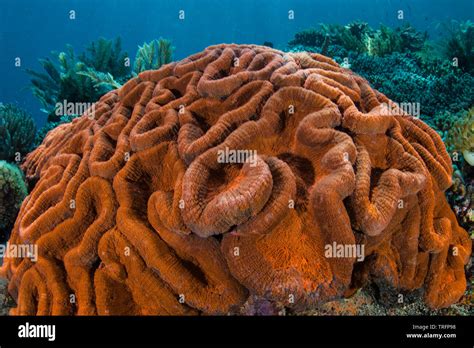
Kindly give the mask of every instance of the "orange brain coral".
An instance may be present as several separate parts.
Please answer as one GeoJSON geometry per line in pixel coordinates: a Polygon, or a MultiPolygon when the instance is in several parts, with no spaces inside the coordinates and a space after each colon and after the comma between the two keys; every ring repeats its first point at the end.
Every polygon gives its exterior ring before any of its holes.
{"type": "Polygon", "coordinates": [[[361,78],[320,54],[286,53],[264,47],[245,45],[219,45],[160,69],[141,73],[122,87],[103,96],[92,111],[50,132],[41,146],[27,157],[24,168],[30,180],[39,180],[22,207],[9,244],[36,243],[40,254],[36,263],[29,258],[7,258],[1,272],[10,279],[9,290],[18,302],[13,314],[220,314],[237,311],[251,294],[298,309],[348,295],[367,282],[401,291],[423,288],[426,303],[433,308],[444,307],[458,300],[466,287],[464,268],[472,249],[467,233],[460,228],[442,193],[451,183],[451,161],[439,136],[423,122],[396,109],[396,105],[361,78]],[[328,256],[328,248],[351,250],[364,246],[364,261],[346,254],[328,256]]]}

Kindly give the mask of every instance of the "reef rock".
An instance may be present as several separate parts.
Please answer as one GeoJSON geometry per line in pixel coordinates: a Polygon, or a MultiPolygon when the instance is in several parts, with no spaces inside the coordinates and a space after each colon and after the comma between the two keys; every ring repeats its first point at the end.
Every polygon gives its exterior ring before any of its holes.
{"type": "Polygon", "coordinates": [[[267,47],[244,45],[219,45],[155,71],[145,71],[119,89],[106,94],[88,113],[51,131],[40,146],[28,156],[23,168],[29,180],[38,182],[22,206],[9,243],[38,245],[38,262],[26,257],[7,258],[1,271],[9,280],[9,291],[18,303],[12,314],[92,314],[236,314],[250,296],[298,310],[348,295],[368,282],[400,292],[423,288],[426,303],[433,308],[446,307],[461,298],[466,285],[464,267],[471,253],[471,241],[457,222],[442,192],[451,185],[451,160],[440,137],[422,121],[399,110],[397,105],[370,87],[367,81],[320,54],[284,53],[267,47]]]}

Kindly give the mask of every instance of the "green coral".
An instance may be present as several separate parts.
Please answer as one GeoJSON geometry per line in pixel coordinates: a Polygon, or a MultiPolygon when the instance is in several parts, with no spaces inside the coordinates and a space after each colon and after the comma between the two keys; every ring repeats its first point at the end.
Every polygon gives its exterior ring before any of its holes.
{"type": "Polygon", "coordinates": [[[353,22],[343,27],[339,34],[340,40],[339,44],[348,50],[361,53],[368,51],[367,41],[372,34],[372,30],[367,23],[356,21],[358,22],[353,22]]]}
{"type": "MultiPolygon", "coordinates": [[[[91,42],[83,53],[76,55],[72,46],[67,45],[65,50],[61,52],[52,52],[54,59],[47,58],[39,60],[45,72],[38,72],[30,69],[26,69],[31,77],[31,89],[42,105],[42,110],[48,114],[48,121],[54,123],[59,121],[62,115],[56,112],[57,103],[92,103],[96,101],[105,93],[113,89],[120,88],[122,84],[131,78],[132,74],[127,53],[122,51],[120,38],[111,41],[100,37],[98,40],[91,42]]],[[[169,40],[161,38],[144,44],[137,51],[133,73],[137,74],[145,70],[158,68],[162,65],[171,62],[173,49],[169,40]]]]}
{"type": "Polygon", "coordinates": [[[474,107],[464,112],[463,117],[457,118],[455,122],[454,121],[447,133],[445,142],[448,148],[454,151],[469,152],[474,152],[474,107]]]}
{"type": "Polygon", "coordinates": [[[325,33],[323,33],[321,29],[310,28],[296,33],[294,37],[288,44],[289,48],[292,49],[298,46],[317,47],[321,47],[326,37],[325,33]]]}
{"type": "Polygon", "coordinates": [[[43,59],[39,59],[46,73],[41,73],[28,69],[26,70],[32,77],[31,82],[31,86],[34,96],[38,98],[43,107],[42,111],[48,113],[48,121],[56,121],[61,116],[56,114],[56,104],[65,100],[72,103],[79,102],[95,102],[103,92],[94,87],[94,83],[90,78],[79,73],[87,70],[87,66],[76,58],[72,46],[68,45],[65,51],[58,53],[53,52],[56,56],[57,64],[53,63],[49,58],[43,59]]]}
{"type": "Polygon", "coordinates": [[[381,57],[349,52],[348,55],[351,69],[367,79],[372,86],[393,100],[399,102],[419,102],[422,117],[431,117],[438,113],[445,112],[456,113],[469,108],[473,105],[474,85],[474,76],[464,73],[448,64],[431,69],[427,69],[419,60],[408,53],[395,53],[381,57]]]}
{"type": "Polygon", "coordinates": [[[119,38],[114,41],[101,38],[97,41],[90,44],[86,50],[89,53],[82,53],[77,57],[71,45],[67,45],[65,50],[61,52],[51,52],[55,58],[55,62],[49,58],[39,60],[45,72],[37,72],[28,68],[27,70],[31,77],[31,86],[34,96],[38,98],[43,107],[43,111],[48,114],[48,121],[58,121],[61,115],[56,114],[56,104],[65,101],[75,103],[94,102],[98,100],[101,95],[111,89],[109,85],[94,80],[93,76],[102,77],[101,73],[108,77],[106,73],[111,73],[116,79],[121,78],[125,80],[129,78],[129,69],[125,63],[126,53],[121,53],[121,44],[119,38]]]}
{"type": "Polygon", "coordinates": [[[447,24],[440,25],[443,29],[441,40],[433,41],[426,40],[420,50],[415,53],[422,66],[435,72],[441,73],[455,66],[455,57],[457,60],[457,64],[461,71],[473,74],[474,68],[474,23],[468,21],[464,22],[452,21],[447,24]]]}
{"type": "Polygon", "coordinates": [[[427,31],[422,32],[418,31],[408,23],[403,26],[397,28],[396,30],[401,39],[401,48],[403,52],[417,52],[423,48],[428,39],[428,35],[427,31]]]}
{"type": "Polygon", "coordinates": [[[320,24],[318,28],[312,28],[296,33],[294,39],[287,44],[291,48],[298,46],[323,47],[323,46],[338,45],[350,50],[361,52],[366,51],[365,43],[365,39],[371,30],[367,23],[359,22],[352,22],[345,26],[337,24],[320,24]]]}
{"type": "Polygon", "coordinates": [[[370,55],[377,56],[383,56],[397,52],[417,52],[423,49],[428,36],[426,32],[422,33],[418,31],[409,24],[405,24],[404,26],[393,29],[385,25],[381,25],[379,30],[368,36],[366,41],[367,45],[367,51],[370,55]]]}
{"type": "Polygon", "coordinates": [[[130,73],[130,68],[127,62],[128,55],[126,52],[122,52],[121,41],[120,36],[114,40],[108,40],[104,38],[99,38],[98,40],[91,42],[86,49],[87,53],[82,53],[80,56],[80,60],[84,62],[88,67],[98,72],[108,73],[117,78],[128,76],[130,73]]]}
{"type": "Polygon", "coordinates": [[[12,162],[21,160],[31,149],[35,138],[36,130],[35,123],[29,114],[20,108],[12,104],[0,104],[0,160],[4,160],[12,162]],[[20,157],[16,156],[20,153],[20,157]]]}
{"type": "MultiPolygon", "coordinates": [[[[78,115],[63,115],[56,111],[58,103],[91,103],[97,101],[104,93],[121,87],[123,83],[130,79],[132,75],[128,62],[128,55],[122,52],[120,37],[113,41],[102,38],[90,43],[85,52],[77,55],[69,44],[63,52],[52,52],[55,60],[48,58],[40,59],[44,72],[38,72],[31,70],[26,70],[31,76],[31,89],[43,106],[42,110],[48,114],[48,123],[39,130],[34,142],[36,146],[40,144],[48,132],[62,123],[69,122],[78,115]]],[[[137,50],[133,75],[149,69],[157,69],[162,65],[171,62],[174,48],[169,40],[161,38],[158,40],[154,40],[141,46],[137,50]]]]}
{"type": "Polygon", "coordinates": [[[423,120],[432,128],[438,131],[438,132],[443,139],[446,139],[447,135],[450,130],[459,120],[463,118],[465,114],[465,109],[454,113],[446,110],[442,110],[437,112],[432,116],[428,117],[424,117],[423,120]]]}
{"type": "Polygon", "coordinates": [[[170,40],[161,38],[158,40],[153,40],[148,43],[144,43],[143,45],[138,48],[135,59],[134,68],[134,73],[138,74],[143,71],[157,69],[163,65],[171,62],[172,58],[173,48],[170,40]]]}
{"type": "Polygon", "coordinates": [[[264,41],[262,45],[265,46],[272,48],[274,47],[274,44],[272,42],[268,41],[264,41]]]}
{"type": "Polygon", "coordinates": [[[419,65],[425,73],[440,76],[451,73],[453,70],[453,66],[451,61],[444,58],[442,53],[445,47],[438,42],[426,41],[423,46],[419,51],[415,52],[414,57],[419,65]]]}
{"type": "Polygon", "coordinates": [[[402,42],[401,38],[396,31],[386,26],[382,25],[381,24],[381,28],[374,35],[368,39],[368,51],[370,55],[377,56],[383,56],[395,52],[400,52],[402,47],[402,42]]]}
{"type": "Polygon", "coordinates": [[[0,161],[0,242],[6,241],[12,229],[20,207],[27,194],[27,189],[21,170],[16,165],[10,164],[5,161],[0,161]]]}
{"type": "Polygon", "coordinates": [[[447,28],[448,37],[444,42],[444,48],[443,52],[446,57],[451,60],[455,58],[458,60],[458,65],[463,71],[474,72],[474,23],[468,20],[469,21],[462,22],[452,21],[447,28]]]}
{"type": "Polygon", "coordinates": [[[292,49],[297,46],[305,46],[320,47],[323,54],[330,51],[329,46],[339,46],[348,51],[360,53],[367,53],[374,56],[384,56],[396,52],[415,52],[422,49],[427,38],[427,32],[423,33],[419,32],[409,24],[393,29],[383,25],[377,30],[373,30],[366,22],[355,21],[344,26],[337,24],[320,24],[318,29],[308,29],[296,34],[294,39],[289,42],[288,47],[292,49]]]}
{"type": "Polygon", "coordinates": [[[78,74],[89,77],[94,83],[94,87],[99,89],[104,87],[109,90],[121,88],[122,84],[116,81],[113,75],[109,73],[105,73],[89,68],[88,67],[87,71],[82,71],[78,72],[78,74]]]}

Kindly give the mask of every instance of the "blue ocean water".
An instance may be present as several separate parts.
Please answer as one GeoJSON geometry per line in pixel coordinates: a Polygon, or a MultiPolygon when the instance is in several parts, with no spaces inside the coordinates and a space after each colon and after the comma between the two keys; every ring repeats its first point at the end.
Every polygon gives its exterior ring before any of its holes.
{"type": "Polygon", "coordinates": [[[66,44],[71,44],[77,52],[82,51],[88,43],[101,37],[110,38],[121,37],[123,49],[133,58],[138,45],[156,38],[163,37],[171,40],[175,48],[174,60],[181,59],[210,45],[225,42],[261,44],[266,41],[272,42],[276,48],[283,48],[296,32],[323,23],[335,23],[344,24],[356,20],[361,20],[376,28],[381,23],[390,26],[398,26],[406,22],[421,30],[427,30],[432,37],[437,35],[436,28],[439,23],[455,20],[469,20],[474,12],[474,0],[252,0],[100,0],[0,0],[0,103],[15,103],[29,111],[40,126],[46,122],[46,115],[40,111],[41,106],[28,88],[30,78],[24,69],[42,70],[37,59],[49,56],[50,52],[63,50],[66,44]],[[21,57],[21,67],[15,67],[15,57],[21,57]],[[399,10],[404,12],[403,20],[396,18],[399,10]],[[75,10],[76,18],[71,20],[68,13],[75,10]],[[295,19],[289,19],[289,11],[293,11],[295,19]],[[184,11],[184,20],[179,18],[180,10],[184,11]]]}

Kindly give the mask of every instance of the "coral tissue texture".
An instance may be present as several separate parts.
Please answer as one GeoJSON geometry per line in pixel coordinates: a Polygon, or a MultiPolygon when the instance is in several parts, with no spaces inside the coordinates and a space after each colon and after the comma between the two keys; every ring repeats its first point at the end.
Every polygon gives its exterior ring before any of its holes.
{"type": "Polygon", "coordinates": [[[458,224],[442,192],[451,184],[451,160],[439,136],[423,122],[398,110],[395,104],[369,86],[368,82],[320,54],[286,53],[257,45],[219,45],[154,71],[146,71],[101,98],[92,111],[51,131],[39,148],[29,154],[23,168],[36,185],[23,204],[9,243],[38,245],[38,261],[27,258],[6,258],[1,274],[9,278],[9,290],[18,303],[12,314],[92,315],[217,314],[237,312],[250,296],[258,296],[296,310],[348,295],[369,282],[381,288],[400,292],[423,289],[425,303],[434,308],[449,306],[461,297],[466,285],[464,269],[472,248],[467,234],[458,224]],[[364,259],[346,253],[363,245],[364,259]],[[344,247],[346,254],[327,254],[328,248],[344,247]]]}

